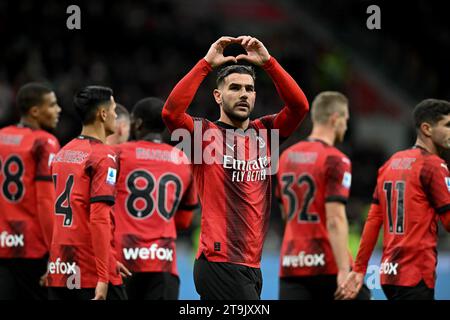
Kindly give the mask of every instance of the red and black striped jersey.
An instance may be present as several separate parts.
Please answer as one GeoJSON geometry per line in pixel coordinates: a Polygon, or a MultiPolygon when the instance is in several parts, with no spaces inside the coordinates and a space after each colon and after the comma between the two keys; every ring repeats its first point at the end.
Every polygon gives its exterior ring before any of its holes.
{"type": "MultiPolygon", "coordinates": [[[[96,288],[98,277],[96,266],[96,259],[92,243],[96,241],[96,234],[91,234],[90,227],[91,213],[90,208],[92,203],[99,202],[105,202],[113,205],[115,201],[115,189],[117,174],[117,162],[116,155],[112,149],[99,140],[84,136],[79,136],[63,147],[53,160],[51,168],[53,180],[55,184],[57,198],[55,204],[55,217],[54,229],[49,261],[53,268],[49,270],[48,281],[50,287],[66,287],[68,279],[73,273],[64,272],[63,266],[78,267],[81,275],[81,288],[96,288]]],[[[110,246],[104,250],[109,251],[109,281],[115,285],[121,284],[122,280],[116,269],[116,262],[113,239],[114,217],[112,208],[110,214],[110,223],[104,225],[110,235],[110,246]]]]}
{"type": "MultiPolygon", "coordinates": [[[[383,226],[383,251],[380,272],[382,284],[405,286],[415,286],[423,279],[428,287],[433,288],[435,284],[437,257],[436,245],[437,247],[438,215],[450,211],[450,179],[448,167],[441,158],[421,148],[417,147],[395,153],[379,170],[376,187],[373,198],[374,203],[369,213],[368,221],[379,221],[378,226],[383,226]]],[[[355,271],[365,272],[371,253],[367,242],[373,243],[378,234],[378,230],[369,230],[365,228],[355,263],[355,271]]]]}
{"type": "Polygon", "coordinates": [[[36,130],[19,125],[5,127],[0,130],[0,258],[42,258],[48,251],[38,217],[37,205],[36,180],[51,181],[50,163],[59,149],[59,143],[53,135],[43,130],[36,130]]]}
{"type": "Polygon", "coordinates": [[[280,277],[297,276],[308,276],[324,274],[337,274],[337,267],[328,235],[325,202],[341,202],[346,204],[349,195],[351,184],[351,163],[348,157],[334,147],[318,140],[309,139],[298,143],[285,150],[280,158],[279,170],[277,174],[277,196],[281,201],[286,223],[280,258],[280,277]]]}
{"type": "Polygon", "coordinates": [[[175,241],[177,237],[176,226],[176,219],[182,218],[190,220],[192,216],[192,210],[198,207],[198,198],[193,179],[191,166],[183,152],[167,144],[142,140],[121,144],[114,147],[117,154],[120,171],[118,179],[116,203],[114,207],[116,222],[115,238],[118,257],[131,272],[169,272],[177,276],[176,251],[175,241]]]}

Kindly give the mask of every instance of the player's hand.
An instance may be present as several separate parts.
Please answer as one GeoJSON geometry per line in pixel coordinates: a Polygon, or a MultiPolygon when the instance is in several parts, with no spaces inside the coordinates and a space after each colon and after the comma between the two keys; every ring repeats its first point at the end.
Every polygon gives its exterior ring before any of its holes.
{"type": "Polygon", "coordinates": [[[339,286],[335,294],[335,299],[340,300],[347,300],[354,299],[360,290],[363,284],[364,278],[364,274],[362,273],[358,273],[353,271],[351,272],[350,272],[343,284],[339,286]]]}
{"type": "Polygon", "coordinates": [[[124,278],[128,278],[126,277],[132,276],[132,274],[121,262],[117,261],[117,273],[121,273],[119,274],[124,278]]]}
{"type": "Polygon", "coordinates": [[[95,296],[93,300],[106,300],[108,289],[108,283],[102,282],[98,282],[95,291],[95,296]]]}
{"type": "Polygon", "coordinates": [[[344,283],[348,276],[350,272],[349,270],[339,270],[337,276],[337,288],[341,287],[344,283]]]}
{"type": "Polygon", "coordinates": [[[237,60],[244,60],[249,62],[255,65],[260,66],[264,65],[270,59],[270,55],[268,51],[265,47],[262,42],[255,38],[250,36],[241,36],[236,39],[238,39],[242,47],[246,50],[247,54],[241,54],[236,57],[237,60]]]}
{"type": "Polygon", "coordinates": [[[48,274],[48,269],[45,274],[41,276],[39,282],[40,286],[45,287],[48,285],[48,280],[47,282],[48,274]]]}
{"type": "Polygon", "coordinates": [[[236,57],[232,56],[224,56],[223,54],[224,50],[229,44],[234,43],[238,43],[239,41],[237,38],[226,36],[220,38],[215,42],[211,46],[204,59],[209,63],[212,68],[215,68],[226,63],[231,62],[237,63],[236,57]]]}

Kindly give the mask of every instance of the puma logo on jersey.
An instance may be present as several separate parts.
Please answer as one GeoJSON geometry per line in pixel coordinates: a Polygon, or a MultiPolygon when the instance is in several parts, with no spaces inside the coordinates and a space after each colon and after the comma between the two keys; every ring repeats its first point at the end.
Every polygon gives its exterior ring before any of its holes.
{"type": "Polygon", "coordinates": [[[116,158],[118,157],[113,155],[109,154],[107,156],[113,160],[115,162],[116,162],[116,158]]]}
{"type": "Polygon", "coordinates": [[[173,261],[173,250],[168,248],[163,248],[154,243],[148,248],[123,248],[123,252],[125,260],[137,260],[138,258],[142,260],[146,260],[150,259],[153,260],[157,259],[163,261],[173,261]]]}
{"type": "Polygon", "coordinates": [[[7,231],[3,231],[0,235],[0,247],[7,248],[20,247],[24,247],[24,235],[22,234],[8,234],[8,232],[7,231]]]}
{"type": "Polygon", "coordinates": [[[312,267],[325,266],[325,257],[324,253],[316,254],[307,254],[306,255],[304,251],[301,251],[298,255],[294,256],[284,256],[282,262],[282,266],[285,267],[312,267]]]}
{"type": "Polygon", "coordinates": [[[48,269],[49,273],[54,274],[76,274],[77,272],[77,266],[75,262],[61,262],[61,258],[57,258],[55,262],[50,262],[48,265],[48,269]]]}
{"type": "Polygon", "coordinates": [[[397,271],[398,263],[394,263],[388,262],[387,258],[380,266],[380,274],[385,274],[389,275],[394,274],[392,275],[397,275],[397,271]]]}

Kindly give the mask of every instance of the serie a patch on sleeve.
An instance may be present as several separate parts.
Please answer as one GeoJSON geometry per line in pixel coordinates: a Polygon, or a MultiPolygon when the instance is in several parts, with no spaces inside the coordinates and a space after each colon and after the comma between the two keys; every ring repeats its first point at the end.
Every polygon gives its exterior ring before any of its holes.
{"type": "Polygon", "coordinates": [[[111,185],[114,185],[116,182],[117,174],[117,170],[114,168],[109,167],[108,169],[108,173],[106,178],[106,182],[111,185]]]}
{"type": "Polygon", "coordinates": [[[342,184],[345,188],[349,189],[351,186],[351,184],[352,176],[350,172],[345,172],[343,177],[342,184]]]}
{"type": "Polygon", "coordinates": [[[449,193],[450,191],[450,177],[445,177],[445,181],[448,191],[449,193]]]}

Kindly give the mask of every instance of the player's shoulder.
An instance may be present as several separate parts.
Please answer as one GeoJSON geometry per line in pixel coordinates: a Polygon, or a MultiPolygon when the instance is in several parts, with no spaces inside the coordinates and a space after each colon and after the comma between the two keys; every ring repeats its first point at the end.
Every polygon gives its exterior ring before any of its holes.
{"type": "Polygon", "coordinates": [[[251,121],[250,126],[255,127],[259,129],[263,129],[270,128],[273,126],[273,122],[277,114],[272,114],[270,115],[266,115],[259,118],[257,118],[251,121]]]}
{"type": "Polygon", "coordinates": [[[59,143],[57,138],[51,133],[44,130],[34,130],[33,133],[33,138],[37,141],[42,144],[48,144],[53,147],[55,148],[59,148],[59,143]]]}

